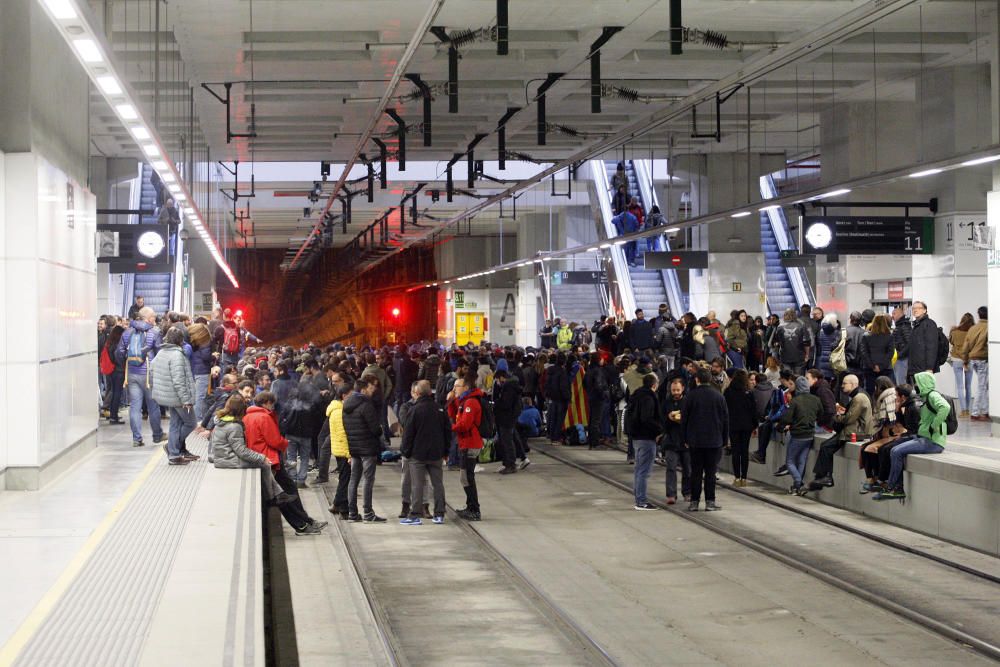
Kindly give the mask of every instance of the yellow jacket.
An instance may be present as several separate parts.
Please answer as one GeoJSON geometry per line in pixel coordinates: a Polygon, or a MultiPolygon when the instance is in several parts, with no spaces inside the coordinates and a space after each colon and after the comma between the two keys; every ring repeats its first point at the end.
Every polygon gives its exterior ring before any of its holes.
{"type": "Polygon", "coordinates": [[[343,421],[343,405],[342,401],[334,400],[328,405],[326,413],[330,424],[330,435],[332,456],[340,458],[350,458],[347,436],[343,421]]]}

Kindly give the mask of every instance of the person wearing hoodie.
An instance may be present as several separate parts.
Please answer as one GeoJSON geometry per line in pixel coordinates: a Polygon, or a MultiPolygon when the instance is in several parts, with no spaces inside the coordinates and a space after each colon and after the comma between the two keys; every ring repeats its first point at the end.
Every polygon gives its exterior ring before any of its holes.
{"type": "Polygon", "coordinates": [[[162,342],[162,337],[159,329],[155,327],[156,315],[152,308],[144,307],[138,311],[137,317],[121,337],[116,352],[117,358],[125,367],[125,385],[127,389],[129,401],[129,419],[134,447],[143,446],[142,433],[142,409],[144,402],[148,410],[149,420],[153,435],[153,443],[158,444],[164,440],[164,436],[160,420],[161,416],[160,408],[152,398],[148,375],[148,362],[154,358],[162,342]],[[133,336],[143,336],[143,344],[138,354],[130,354],[130,344],[133,336]]]}
{"type": "Polygon", "coordinates": [[[835,484],[832,475],[834,456],[852,436],[856,435],[858,441],[864,440],[873,430],[873,412],[870,397],[860,388],[857,376],[849,374],[842,379],[842,391],[849,399],[847,407],[837,404],[837,414],[834,418],[834,427],[838,431],[821,445],[818,457],[813,469],[814,479],[809,485],[810,490],[818,490],[824,487],[831,487],[835,484]]]}
{"type": "Polygon", "coordinates": [[[822,407],[821,413],[817,421],[817,425],[826,429],[831,429],[836,415],[836,399],[832,390],[822,371],[814,368],[807,371],[805,377],[808,382],[810,388],[810,392],[820,400],[822,407]]]}
{"type": "Polygon", "coordinates": [[[937,391],[933,373],[929,371],[915,373],[914,379],[917,392],[924,402],[920,410],[920,419],[916,437],[909,440],[893,448],[890,453],[891,467],[887,483],[887,489],[873,495],[873,500],[896,499],[906,499],[902,478],[906,456],[913,454],[937,454],[943,452],[947,441],[947,423],[952,404],[937,391]]]}
{"type": "Polygon", "coordinates": [[[801,493],[809,453],[814,439],[816,423],[822,412],[821,400],[811,393],[808,380],[804,377],[798,377],[795,381],[794,394],[787,408],[777,424],[779,429],[789,431],[790,437],[786,452],[786,467],[793,481],[788,493],[796,494],[801,493]]]}
{"type": "Polygon", "coordinates": [[[299,498],[295,483],[281,464],[281,456],[288,446],[288,441],[281,435],[277,416],[275,412],[276,398],[272,392],[261,392],[253,398],[253,405],[248,408],[243,420],[245,439],[248,448],[265,456],[276,481],[287,495],[294,496],[293,501],[279,504],[278,507],[286,521],[294,528],[297,535],[309,535],[320,534],[327,522],[317,521],[309,516],[299,498]]]}
{"type": "Polygon", "coordinates": [[[385,518],[378,516],[374,511],[372,499],[377,459],[382,449],[382,429],[373,398],[381,389],[376,378],[363,375],[355,384],[354,392],[347,397],[343,404],[343,420],[348,442],[351,461],[351,475],[348,492],[349,521],[355,522],[378,523],[386,522],[385,518]],[[358,485],[363,483],[363,515],[358,513],[358,485]]]}
{"type": "Polygon", "coordinates": [[[464,376],[458,377],[447,397],[447,412],[452,424],[452,431],[456,433],[461,461],[461,482],[466,494],[466,507],[457,512],[461,518],[471,521],[481,521],[481,509],[475,477],[475,469],[483,444],[479,429],[482,418],[482,402],[485,398],[480,390],[475,387],[475,373],[469,372],[464,376]]]}
{"type": "Polygon", "coordinates": [[[706,317],[701,319],[700,321],[703,332],[702,340],[704,361],[710,364],[717,359],[723,358],[727,353],[725,345],[722,336],[722,330],[720,324],[711,320],[706,317]]]}
{"type": "Polygon", "coordinates": [[[154,402],[169,409],[170,425],[166,451],[170,465],[184,465],[200,458],[187,450],[185,442],[187,437],[195,429],[195,421],[193,409],[195,398],[195,385],[190,364],[182,349],[183,334],[178,328],[172,328],[167,332],[164,342],[151,365],[150,373],[151,395],[154,402]]]}
{"type": "Polygon", "coordinates": [[[329,425],[331,453],[335,460],[338,479],[337,487],[334,498],[329,511],[334,514],[339,514],[342,519],[347,519],[349,515],[348,491],[351,475],[350,457],[349,446],[343,418],[343,402],[352,391],[352,386],[345,384],[341,384],[334,387],[334,399],[327,405],[326,414],[329,425]]]}
{"type": "Polygon", "coordinates": [[[260,468],[261,472],[262,489],[266,497],[278,504],[293,502],[296,497],[285,493],[274,477],[267,459],[263,454],[250,450],[246,445],[245,435],[242,420],[246,413],[247,405],[243,397],[238,394],[230,397],[223,409],[214,415],[215,425],[210,440],[210,446],[212,450],[214,467],[220,469],[260,468]]]}

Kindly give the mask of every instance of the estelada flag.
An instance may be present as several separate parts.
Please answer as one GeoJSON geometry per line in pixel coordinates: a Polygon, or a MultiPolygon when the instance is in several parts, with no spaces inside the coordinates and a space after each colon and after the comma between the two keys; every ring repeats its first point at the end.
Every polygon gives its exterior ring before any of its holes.
{"type": "Polygon", "coordinates": [[[577,361],[572,368],[570,380],[570,399],[563,426],[564,430],[572,428],[579,424],[585,426],[589,424],[588,402],[584,386],[584,377],[586,372],[577,361]]]}

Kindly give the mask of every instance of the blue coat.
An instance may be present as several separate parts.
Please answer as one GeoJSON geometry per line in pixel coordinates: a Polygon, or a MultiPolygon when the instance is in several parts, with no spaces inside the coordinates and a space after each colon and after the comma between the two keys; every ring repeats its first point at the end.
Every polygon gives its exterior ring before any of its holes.
{"type": "Polygon", "coordinates": [[[817,337],[818,341],[817,358],[817,366],[826,376],[831,377],[835,374],[831,367],[830,360],[831,351],[839,344],[842,335],[840,327],[834,328],[830,325],[824,324],[821,327],[817,337]]]}
{"type": "Polygon", "coordinates": [[[637,231],[639,227],[638,219],[631,213],[626,211],[616,216],[611,220],[619,234],[629,233],[637,231]]]}
{"type": "Polygon", "coordinates": [[[192,351],[191,359],[192,371],[194,376],[205,375],[209,375],[213,365],[212,350],[211,345],[205,345],[192,351]]]}

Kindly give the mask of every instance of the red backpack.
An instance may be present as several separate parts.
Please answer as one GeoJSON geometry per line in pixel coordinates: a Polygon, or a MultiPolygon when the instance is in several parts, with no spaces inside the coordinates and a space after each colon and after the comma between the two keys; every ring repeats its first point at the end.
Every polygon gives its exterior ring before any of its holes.
{"type": "Polygon", "coordinates": [[[111,375],[115,369],[115,365],[109,354],[107,347],[105,346],[101,352],[99,360],[99,369],[102,375],[111,375]]]}
{"type": "Polygon", "coordinates": [[[223,352],[231,355],[239,353],[239,344],[240,338],[239,333],[239,329],[234,327],[230,328],[226,327],[224,331],[223,352]]]}

